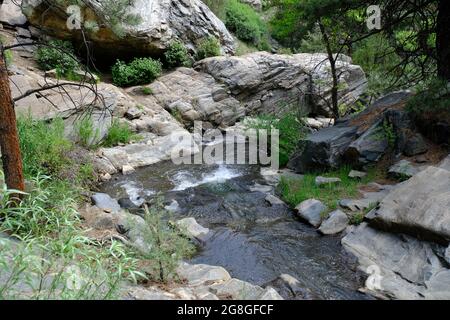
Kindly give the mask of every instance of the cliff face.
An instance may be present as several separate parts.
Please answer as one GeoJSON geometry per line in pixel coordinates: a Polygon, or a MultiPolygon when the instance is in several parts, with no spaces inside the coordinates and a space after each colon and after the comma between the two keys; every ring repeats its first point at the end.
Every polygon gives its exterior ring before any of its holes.
{"type": "MultiPolygon", "coordinates": [[[[98,30],[87,30],[87,36],[93,47],[95,55],[103,59],[144,55],[160,55],[169,45],[172,41],[177,39],[182,41],[192,53],[195,53],[198,41],[211,36],[217,38],[220,42],[223,54],[233,54],[235,49],[234,39],[221,20],[217,18],[207,6],[199,0],[135,0],[126,11],[128,15],[134,15],[139,17],[138,23],[130,24],[121,22],[112,26],[109,19],[104,14],[104,8],[110,4],[107,0],[85,0],[86,6],[81,9],[82,25],[95,21],[99,28],[98,30]],[[117,28],[121,29],[126,36],[117,36],[117,28]]],[[[29,0],[23,0],[22,9],[31,24],[40,27],[48,34],[61,38],[81,41],[83,36],[79,29],[70,30],[67,26],[67,20],[69,16],[66,12],[68,6],[57,7],[52,3],[55,1],[29,0]]]]}

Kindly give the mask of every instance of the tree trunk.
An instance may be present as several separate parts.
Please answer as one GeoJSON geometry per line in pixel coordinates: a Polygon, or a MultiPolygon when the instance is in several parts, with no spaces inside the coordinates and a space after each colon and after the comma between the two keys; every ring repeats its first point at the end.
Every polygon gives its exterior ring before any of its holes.
{"type": "Polygon", "coordinates": [[[16,124],[16,117],[9,84],[9,80],[2,47],[0,44],[0,145],[2,156],[3,169],[5,177],[5,181],[8,188],[21,191],[25,191],[25,186],[22,165],[22,160],[20,150],[19,139],[16,124]]]}
{"type": "Polygon", "coordinates": [[[332,77],[333,82],[331,91],[332,107],[332,111],[336,119],[340,118],[339,112],[338,95],[338,91],[339,81],[336,68],[336,61],[338,57],[334,57],[333,51],[331,45],[329,37],[326,31],[325,27],[322,22],[319,21],[319,26],[321,31],[322,37],[326,47],[328,58],[330,64],[332,77]]]}
{"type": "Polygon", "coordinates": [[[436,40],[438,63],[438,76],[446,80],[450,81],[450,0],[439,0],[439,10],[437,24],[437,42],[436,40]]]}

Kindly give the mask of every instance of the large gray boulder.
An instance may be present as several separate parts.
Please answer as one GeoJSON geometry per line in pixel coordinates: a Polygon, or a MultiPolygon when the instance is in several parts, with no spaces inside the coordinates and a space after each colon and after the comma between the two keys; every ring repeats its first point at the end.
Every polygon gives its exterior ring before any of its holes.
{"type": "MultiPolygon", "coordinates": [[[[263,52],[257,52],[238,57],[214,57],[202,60],[195,65],[196,70],[209,74],[220,83],[225,84],[235,98],[245,105],[246,110],[250,111],[273,112],[279,112],[290,107],[302,105],[306,112],[313,112],[320,115],[328,116],[333,113],[329,108],[329,104],[325,102],[331,100],[331,87],[332,79],[329,64],[325,54],[309,54],[305,53],[292,55],[280,55],[263,52]],[[314,103],[308,107],[306,96],[312,99],[314,103]]],[[[351,63],[351,59],[342,55],[337,62],[337,69],[341,75],[339,96],[341,104],[353,104],[365,90],[367,81],[363,69],[351,63]]]]}
{"type": "Polygon", "coordinates": [[[323,219],[326,212],[327,208],[323,203],[318,200],[314,199],[310,199],[304,201],[298,205],[295,209],[298,213],[299,216],[313,226],[317,228],[321,225],[323,219]]]}
{"type": "Polygon", "coordinates": [[[397,231],[401,231],[423,239],[427,239],[449,244],[450,238],[450,172],[444,169],[433,167],[429,167],[396,187],[388,194],[380,204],[378,209],[369,216],[371,223],[387,230],[397,231]]]}
{"type": "MultiPolygon", "coordinates": [[[[140,20],[137,25],[130,25],[124,24],[118,27],[125,32],[126,36],[120,37],[112,30],[118,28],[109,26],[108,21],[102,14],[106,11],[102,8],[109,3],[105,0],[89,0],[83,1],[86,5],[82,10],[83,18],[96,21],[100,27],[99,31],[87,30],[87,35],[94,46],[94,53],[104,59],[108,57],[145,55],[160,55],[174,39],[181,40],[191,51],[195,53],[198,40],[212,36],[219,39],[224,54],[231,54],[235,51],[234,39],[220,19],[216,17],[208,7],[201,0],[136,0],[132,1],[127,13],[139,16],[140,20]]],[[[80,30],[69,30],[66,25],[68,15],[64,13],[67,5],[54,9],[48,8],[55,4],[56,0],[49,1],[37,0],[23,0],[23,11],[31,24],[39,27],[51,35],[61,38],[82,41],[80,30]]]]}
{"type": "Polygon", "coordinates": [[[4,23],[9,25],[16,26],[24,25],[27,21],[26,17],[22,13],[20,5],[21,5],[21,0],[4,0],[0,2],[0,23],[4,23]]]}
{"type": "Polygon", "coordinates": [[[304,172],[326,169],[337,169],[343,162],[343,157],[344,153],[355,138],[357,131],[357,127],[342,125],[339,125],[321,130],[308,136],[305,141],[302,149],[294,154],[288,163],[288,167],[300,173],[306,173],[304,172]]]}
{"type": "Polygon", "coordinates": [[[412,237],[382,232],[372,228],[364,223],[342,238],[342,244],[346,250],[355,256],[358,260],[361,270],[370,276],[365,284],[368,290],[386,298],[397,299],[450,299],[450,270],[441,260],[445,248],[435,244],[420,241],[412,237]]]}

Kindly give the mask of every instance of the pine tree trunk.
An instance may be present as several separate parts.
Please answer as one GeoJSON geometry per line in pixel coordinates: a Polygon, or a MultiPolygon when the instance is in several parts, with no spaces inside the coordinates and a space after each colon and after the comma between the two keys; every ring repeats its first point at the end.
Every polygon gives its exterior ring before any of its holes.
{"type": "Polygon", "coordinates": [[[439,0],[439,11],[437,25],[437,45],[438,67],[438,76],[449,81],[450,81],[450,0],[439,0]]]}
{"type": "Polygon", "coordinates": [[[0,44],[0,145],[2,156],[2,161],[6,184],[8,188],[21,191],[25,191],[25,186],[22,165],[22,161],[16,122],[16,117],[9,84],[9,80],[5,60],[3,54],[3,49],[0,44]]]}

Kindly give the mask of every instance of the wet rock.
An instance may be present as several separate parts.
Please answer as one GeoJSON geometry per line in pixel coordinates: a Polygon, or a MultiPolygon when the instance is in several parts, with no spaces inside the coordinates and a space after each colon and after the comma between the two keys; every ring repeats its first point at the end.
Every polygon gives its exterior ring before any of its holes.
{"type": "Polygon", "coordinates": [[[309,223],[313,226],[317,228],[319,227],[321,223],[323,218],[323,214],[326,212],[327,208],[323,203],[317,200],[313,199],[308,200],[304,201],[298,205],[295,209],[298,213],[298,215],[309,223]]]}
{"type": "MultiPolygon", "coordinates": [[[[127,14],[139,15],[141,21],[136,25],[126,25],[122,25],[127,37],[117,37],[107,25],[99,12],[102,12],[102,5],[97,1],[89,0],[85,3],[92,11],[90,18],[102,26],[99,32],[92,31],[86,33],[96,55],[103,58],[103,61],[133,55],[138,56],[161,55],[174,40],[180,40],[192,53],[196,52],[198,39],[214,37],[220,41],[222,51],[225,55],[234,53],[235,47],[234,39],[220,19],[216,17],[204,3],[198,0],[182,1],[158,0],[137,0],[132,2],[127,14]]],[[[52,2],[28,0],[24,0],[25,12],[29,21],[33,25],[44,28],[53,36],[65,39],[78,39],[80,35],[79,30],[69,30],[66,26],[66,18],[55,9],[51,9],[52,2]],[[41,19],[43,12],[45,12],[47,19],[41,19]]]]}
{"type": "Polygon", "coordinates": [[[317,178],[316,176],[315,182],[316,186],[331,185],[339,184],[341,181],[341,179],[339,178],[331,178],[319,176],[317,178]]]}
{"type": "Polygon", "coordinates": [[[273,186],[263,185],[256,183],[254,185],[249,187],[249,189],[252,193],[253,192],[270,193],[273,192],[273,186]]]}
{"type": "Polygon", "coordinates": [[[107,210],[113,212],[117,212],[121,209],[119,204],[116,199],[111,198],[108,194],[102,193],[97,193],[93,195],[92,194],[91,199],[93,204],[103,210],[107,210]]]}
{"type": "Polygon", "coordinates": [[[411,163],[410,161],[406,160],[402,160],[390,167],[388,172],[389,176],[395,179],[400,179],[402,180],[410,178],[419,172],[420,170],[411,163]]]}
{"type": "Polygon", "coordinates": [[[280,295],[286,299],[291,300],[311,300],[313,297],[311,293],[308,289],[303,288],[299,280],[288,274],[283,274],[266,284],[265,287],[269,287],[268,286],[276,288],[280,295]]]}
{"type": "Polygon", "coordinates": [[[265,201],[267,201],[271,206],[282,205],[287,205],[282,200],[277,197],[273,195],[268,195],[265,197],[265,201]]]}
{"type": "Polygon", "coordinates": [[[346,214],[339,210],[335,210],[337,211],[332,212],[326,220],[322,222],[321,227],[317,230],[321,233],[325,235],[331,235],[339,233],[345,230],[349,224],[349,220],[346,214]]]}
{"type": "Polygon", "coordinates": [[[364,178],[368,175],[367,174],[366,172],[363,172],[355,170],[351,170],[348,176],[351,178],[363,179],[364,178]]]}
{"type": "Polygon", "coordinates": [[[438,245],[426,242],[422,242],[409,236],[397,235],[376,230],[363,223],[341,240],[344,248],[356,257],[360,265],[360,269],[370,276],[366,282],[368,289],[376,292],[386,298],[397,299],[415,299],[450,298],[450,291],[442,287],[450,280],[449,269],[443,266],[435,252],[441,250],[438,245]]]}
{"type": "Polygon", "coordinates": [[[414,136],[407,140],[403,149],[404,156],[405,155],[409,157],[410,157],[422,154],[427,152],[428,150],[428,146],[426,142],[421,134],[415,134],[414,136]]]}
{"type": "Polygon", "coordinates": [[[272,186],[276,186],[279,184],[281,177],[279,171],[271,168],[266,168],[262,167],[260,172],[266,183],[272,186]]]}
{"type": "Polygon", "coordinates": [[[357,127],[337,126],[324,129],[309,135],[306,139],[303,151],[295,154],[293,156],[289,162],[288,167],[299,173],[304,173],[310,171],[328,169],[337,169],[343,162],[342,156],[354,139],[357,131],[357,127]]]}
{"type": "Polygon", "coordinates": [[[445,252],[445,259],[450,266],[450,246],[448,247],[447,248],[445,252]]]}
{"type": "Polygon", "coordinates": [[[382,226],[384,230],[400,231],[434,241],[444,242],[450,240],[450,171],[434,167],[428,167],[428,168],[399,185],[390,192],[380,204],[378,209],[372,218],[371,223],[382,226]]]}
{"type": "Polygon", "coordinates": [[[207,238],[210,231],[209,229],[204,227],[197,223],[197,221],[193,218],[185,218],[176,222],[176,225],[182,229],[183,230],[187,232],[187,235],[196,239],[203,241],[207,238]]]}

